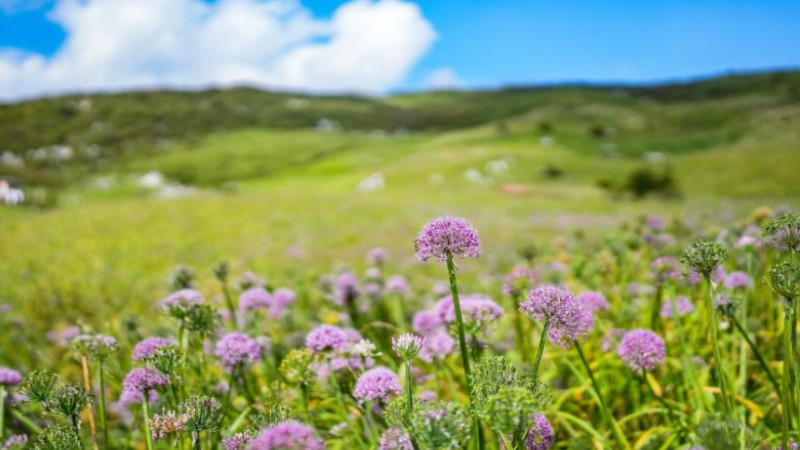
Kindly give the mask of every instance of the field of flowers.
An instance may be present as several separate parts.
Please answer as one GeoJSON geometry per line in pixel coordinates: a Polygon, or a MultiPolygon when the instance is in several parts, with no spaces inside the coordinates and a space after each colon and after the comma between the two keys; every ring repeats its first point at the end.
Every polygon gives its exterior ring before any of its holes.
{"type": "Polygon", "coordinates": [[[2,449],[311,449],[662,449],[685,448],[714,450],[797,448],[800,437],[800,360],[797,349],[796,300],[800,295],[800,216],[788,210],[763,208],[726,225],[646,217],[621,227],[593,245],[579,235],[557,241],[549,253],[519,244],[519,265],[504,273],[469,274],[474,260],[494,253],[492,235],[480,235],[467,220],[446,216],[427,222],[417,236],[408,235],[406,248],[433,277],[417,277],[418,272],[398,273],[394,254],[377,247],[348,269],[278,287],[251,272],[235,273],[226,261],[200,272],[180,265],[171,274],[162,294],[155,292],[148,312],[137,319],[116,316],[93,326],[80,322],[37,336],[26,330],[26,316],[6,305],[0,320],[3,348],[0,372],[0,444],[2,449]],[[212,280],[215,292],[203,292],[212,280]]]}

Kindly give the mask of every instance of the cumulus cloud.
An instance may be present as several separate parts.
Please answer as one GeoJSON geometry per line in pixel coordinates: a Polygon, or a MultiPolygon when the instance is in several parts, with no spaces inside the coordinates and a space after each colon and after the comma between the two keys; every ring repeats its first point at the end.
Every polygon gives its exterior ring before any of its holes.
{"type": "Polygon", "coordinates": [[[430,73],[427,79],[426,88],[434,90],[454,89],[463,87],[464,83],[457,75],[453,69],[447,67],[443,67],[435,70],[430,73]]]}
{"type": "Polygon", "coordinates": [[[327,21],[318,19],[297,0],[223,0],[210,4],[197,0],[59,0],[50,17],[65,29],[68,38],[52,58],[10,49],[0,49],[0,97],[7,100],[53,93],[162,87],[192,88],[208,86],[253,85],[270,88],[323,92],[349,91],[371,93],[386,91],[404,80],[408,72],[430,48],[436,38],[435,30],[416,4],[400,0],[352,0],[340,6],[327,21]]]}

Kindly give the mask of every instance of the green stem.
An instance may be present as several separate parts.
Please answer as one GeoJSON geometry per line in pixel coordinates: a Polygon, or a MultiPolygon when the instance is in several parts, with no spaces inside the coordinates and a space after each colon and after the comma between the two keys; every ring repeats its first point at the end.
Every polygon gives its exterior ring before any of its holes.
{"type": "Polygon", "coordinates": [[[142,408],[143,416],[143,425],[145,437],[146,447],[147,450],[153,450],[153,445],[149,421],[150,412],[149,399],[149,392],[145,391],[143,394],[142,408]]]}
{"type": "Polygon", "coordinates": [[[4,413],[5,401],[7,394],[5,387],[0,385],[0,441],[2,441],[3,434],[4,430],[4,413]]]}
{"type": "Polygon", "coordinates": [[[611,426],[615,438],[621,447],[625,449],[630,450],[630,445],[616,420],[612,416],[605,403],[598,385],[582,349],[581,343],[575,340],[573,342],[583,365],[588,373],[590,379],[602,413],[611,426]]]}
{"type": "Polygon", "coordinates": [[[538,377],[538,369],[539,369],[544,350],[547,340],[547,334],[549,329],[550,323],[549,319],[546,320],[544,325],[542,331],[538,345],[536,357],[533,367],[532,372],[533,377],[538,377]]]}
{"type": "Polygon", "coordinates": [[[228,286],[226,282],[222,282],[222,288],[227,307],[229,311],[230,315],[230,319],[233,329],[237,329],[236,311],[234,305],[228,286]]]}
{"type": "Polygon", "coordinates": [[[726,375],[719,347],[718,336],[718,324],[714,302],[715,286],[708,276],[706,280],[709,287],[709,294],[707,300],[707,305],[710,322],[709,326],[711,334],[712,345],[714,354],[715,364],[719,380],[721,394],[722,398],[723,408],[726,417],[731,418],[731,406],[727,383],[726,375]]]}
{"type": "Polygon", "coordinates": [[[30,431],[34,434],[40,434],[42,431],[41,427],[40,427],[30,419],[15,409],[10,409],[10,415],[25,426],[30,431]]]}
{"type": "Polygon", "coordinates": [[[307,389],[307,385],[303,383],[299,383],[299,387],[302,409],[307,421],[311,426],[311,418],[309,408],[308,394],[307,389]]]}
{"type": "Polygon", "coordinates": [[[788,436],[789,430],[789,425],[791,422],[791,408],[789,399],[790,395],[789,381],[792,362],[790,334],[791,317],[787,306],[784,310],[784,355],[782,379],[782,436],[784,448],[789,448],[789,440],[788,436]]]}
{"type": "Polygon", "coordinates": [[[743,337],[772,384],[776,391],[779,397],[781,397],[781,389],[779,383],[770,369],[762,355],[739,320],[735,316],[731,316],[733,324],[743,337]]]}
{"type": "Polygon", "coordinates": [[[405,359],[406,379],[407,403],[406,420],[410,422],[413,411],[413,388],[412,379],[410,359],[405,359]]]}
{"type": "Polygon", "coordinates": [[[103,440],[104,448],[108,449],[110,446],[106,416],[105,399],[105,385],[104,362],[100,360],[99,367],[99,398],[98,411],[100,424],[103,432],[103,440]]]}
{"type": "Polygon", "coordinates": [[[649,382],[646,371],[643,368],[641,376],[643,383],[647,386],[649,391],[653,397],[655,397],[660,404],[667,410],[670,424],[676,423],[676,418],[673,411],[672,407],[666,402],[664,398],[656,394],[656,393],[652,386],[649,382]]]}

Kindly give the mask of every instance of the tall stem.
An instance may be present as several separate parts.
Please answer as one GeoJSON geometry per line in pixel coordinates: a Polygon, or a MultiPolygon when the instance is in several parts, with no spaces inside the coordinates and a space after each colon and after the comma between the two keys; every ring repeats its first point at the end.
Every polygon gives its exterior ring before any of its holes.
{"type": "Polygon", "coordinates": [[[549,319],[545,321],[540,338],[538,345],[536,358],[533,367],[532,373],[533,377],[537,377],[539,368],[547,340],[547,334],[549,329],[550,323],[549,319]]]}
{"type": "Polygon", "coordinates": [[[153,445],[149,421],[150,413],[149,396],[149,392],[145,391],[143,394],[142,408],[143,416],[143,425],[145,437],[146,447],[147,450],[153,450],[153,445]]]}
{"type": "Polygon", "coordinates": [[[714,302],[715,288],[713,283],[708,276],[706,280],[709,287],[709,294],[707,300],[707,305],[710,323],[710,328],[712,344],[714,354],[715,364],[717,370],[722,398],[723,408],[725,414],[729,419],[731,416],[731,408],[727,383],[726,374],[720,352],[718,338],[718,324],[714,302]]]}
{"type": "Polygon", "coordinates": [[[306,418],[307,423],[311,424],[311,418],[309,408],[307,385],[303,383],[300,383],[299,386],[301,401],[303,412],[306,418]]]}
{"type": "Polygon", "coordinates": [[[788,301],[784,312],[784,350],[783,354],[784,358],[783,364],[782,383],[782,431],[783,447],[789,449],[789,440],[788,436],[791,419],[791,407],[789,399],[791,395],[790,390],[790,385],[789,381],[793,357],[790,353],[791,349],[790,332],[789,328],[791,325],[791,316],[788,310],[788,301]]]}
{"type": "Polygon", "coordinates": [[[230,318],[231,324],[234,329],[237,329],[236,311],[234,305],[227,283],[223,281],[222,284],[222,288],[227,307],[229,311],[230,318]]]}
{"type": "MultiPolygon", "coordinates": [[[[94,408],[90,403],[89,408],[89,418],[90,432],[92,447],[96,450],[98,449],[96,427],[94,415],[94,408]]],[[[81,355],[81,362],[84,385],[87,392],[92,392],[91,382],[89,373],[88,362],[86,355],[81,355]]]]}
{"type": "Polygon", "coordinates": [[[410,359],[405,359],[406,379],[407,402],[406,421],[410,421],[413,410],[413,389],[410,359]]]}
{"type": "Polygon", "coordinates": [[[7,394],[7,392],[4,386],[0,385],[0,441],[2,441],[3,434],[4,428],[4,416],[5,410],[4,412],[5,401],[7,394]]]}
{"type": "Polygon", "coordinates": [[[743,337],[770,381],[775,389],[779,397],[781,397],[781,389],[779,383],[772,372],[763,356],[760,352],[739,320],[735,316],[731,316],[733,324],[743,337]]]}
{"type": "Polygon", "coordinates": [[[99,400],[98,409],[99,419],[103,434],[103,440],[104,448],[106,449],[110,448],[110,445],[106,418],[105,397],[105,385],[104,362],[100,360],[99,367],[99,400]]]}
{"type": "Polygon", "coordinates": [[[611,414],[606,405],[601,394],[601,392],[595,378],[582,349],[581,343],[574,339],[573,343],[578,353],[582,363],[586,370],[590,379],[595,393],[598,400],[601,412],[610,425],[615,438],[621,447],[628,450],[631,448],[629,443],[626,438],[619,425],[611,414]]]}
{"type": "Polygon", "coordinates": [[[649,382],[646,371],[643,368],[641,376],[643,383],[647,386],[649,391],[652,396],[656,398],[659,403],[667,410],[670,422],[675,423],[676,419],[672,408],[665,400],[664,398],[656,394],[656,393],[652,386],[649,382]]]}

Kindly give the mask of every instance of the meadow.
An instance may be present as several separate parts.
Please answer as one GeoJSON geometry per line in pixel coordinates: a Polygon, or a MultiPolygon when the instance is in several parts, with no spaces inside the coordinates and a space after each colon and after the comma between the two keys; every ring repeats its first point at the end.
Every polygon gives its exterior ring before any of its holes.
{"type": "Polygon", "coordinates": [[[2,147],[26,162],[2,167],[28,187],[29,207],[0,209],[0,304],[3,308],[0,362],[0,392],[7,393],[0,438],[26,434],[29,448],[598,448],[773,448],[800,435],[794,334],[784,296],[769,269],[796,258],[790,248],[770,246],[768,222],[785,220],[793,234],[800,196],[800,105],[796,73],[717,79],[685,85],[646,88],[582,87],[396,95],[382,99],[310,97],[242,90],[195,93],[145,93],[57,98],[0,106],[2,147]],[[453,256],[464,318],[442,300],[452,296],[448,264],[419,262],[419,232],[431,218],[461,216],[479,231],[480,256],[437,242],[440,254],[453,256]],[[727,254],[706,274],[684,253],[698,237],[716,241],[727,254]],[[662,358],[651,336],[624,352],[619,345],[625,331],[651,329],[665,344],[662,358]],[[548,324],[556,298],[572,312],[548,324]],[[57,161],[52,145],[69,145],[75,156],[57,161]],[[628,357],[648,346],[645,371],[628,357]],[[727,295],[733,303],[709,304],[712,293],[727,295]]]}

